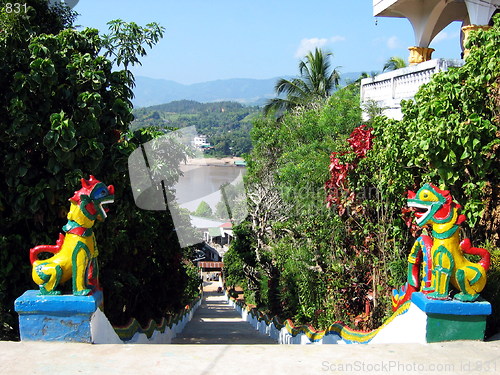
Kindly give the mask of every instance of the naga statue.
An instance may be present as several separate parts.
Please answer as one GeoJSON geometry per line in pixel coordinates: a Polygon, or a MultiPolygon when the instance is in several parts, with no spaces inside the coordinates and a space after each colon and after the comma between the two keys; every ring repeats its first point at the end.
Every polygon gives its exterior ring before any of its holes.
{"type": "Polygon", "coordinates": [[[67,224],[62,228],[65,234],[60,234],[55,245],[40,245],[30,249],[30,260],[33,266],[32,273],[33,280],[38,284],[42,295],[51,295],[62,294],[56,288],[61,284],[72,278],[73,295],[88,295],[94,287],[98,287],[97,262],[98,251],[94,234],[92,228],[96,220],[102,221],[107,217],[106,213],[109,209],[102,207],[105,204],[114,202],[114,189],[113,185],[106,186],[91,175],[89,180],[81,179],[82,188],[74,193],[73,197],[69,199],[71,203],[69,212],[67,216],[68,220],[67,224]],[[38,260],[38,255],[43,252],[54,254],[49,259],[38,260]]]}
{"type": "Polygon", "coordinates": [[[445,300],[450,298],[450,284],[460,291],[454,295],[455,299],[465,302],[475,301],[486,285],[486,273],[490,265],[490,254],[486,249],[472,247],[470,239],[466,238],[460,242],[460,226],[465,220],[465,216],[459,213],[461,206],[454,202],[449,191],[439,189],[430,183],[426,183],[416,192],[408,191],[408,206],[414,210],[417,225],[421,227],[428,226],[433,236],[422,235],[415,241],[408,258],[408,268],[407,283],[398,290],[393,290],[392,305],[394,310],[410,299],[413,292],[420,291],[425,294],[431,299],[445,300]],[[480,260],[476,263],[469,261],[463,254],[480,255],[480,260]]]}

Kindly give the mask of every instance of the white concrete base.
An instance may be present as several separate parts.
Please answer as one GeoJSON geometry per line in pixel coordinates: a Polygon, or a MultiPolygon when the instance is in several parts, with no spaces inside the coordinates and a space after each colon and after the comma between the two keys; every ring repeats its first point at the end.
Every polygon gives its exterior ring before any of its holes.
{"type": "Polygon", "coordinates": [[[92,343],[97,344],[120,344],[124,342],[119,338],[108,319],[102,310],[98,308],[92,317],[90,324],[91,326],[92,343]]]}
{"type": "Polygon", "coordinates": [[[427,315],[418,307],[412,303],[408,311],[403,314],[398,316],[378,333],[370,342],[370,344],[380,344],[413,343],[426,344],[426,335],[427,315]]]}
{"type": "Polygon", "coordinates": [[[125,341],[121,340],[105,315],[100,309],[97,309],[92,318],[91,323],[92,343],[97,344],[171,344],[172,339],[176,337],[184,328],[187,323],[191,320],[195,311],[201,304],[201,298],[183,318],[183,319],[170,327],[172,328],[166,327],[164,332],[155,331],[149,339],[146,334],[137,332],[130,340],[125,341]]]}
{"type": "MultiPolygon", "coordinates": [[[[369,343],[372,344],[388,344],[409,343],[426,344],[426,333],[427,315],[419,307],[412,303],[409,309],[404,313],[396,317],[388,324],[379,331],[369,343]]],[[[254,328],[278,341],[279,344],[305,345],[340,344],[348,344],[338,335],[333,333],[325,335],[322,339],[315,341],[310,340],[306,334],[300,333],[294,336],[284,327],[278,330],[274,323],[266,324],[265,321],[260,321],[238,305],[226,295],[229,304],[235,308],[241,315],[243,319],[250,323],[254,328]]]]}

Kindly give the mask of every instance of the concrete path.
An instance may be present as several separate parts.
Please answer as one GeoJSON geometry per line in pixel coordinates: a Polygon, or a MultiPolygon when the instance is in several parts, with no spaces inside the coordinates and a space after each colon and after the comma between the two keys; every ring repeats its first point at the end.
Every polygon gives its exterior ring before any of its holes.
{"type": "Polygon", "coordinates": [[[11,375],[158,375],[174,374],[205,375],[315,374],[359,374],[452,375],[495,375],[500,373],[500,342],[454,342],[433,344],[363,345],[118,345],[100,345],[61,343],[23,342],[0,342],[0,374],[11,375]]]}
{"type": "MultiPolygon", "coordinates": [[[[500,341],[482,342],[467,342],[463,341],[429,344],[308,345],[118,345],[98,345],[63,343],[29,342],[0,342],[0,375],[46,375],[50,374],[65,375],[154,375],[177,374],[203,375],[316,374],[377,374],[434,375],[438,374],[483,375],[500,373],[500,341]]],[[[220,324],[229,329],[230,333],[221,338],[208,330],[201,338],[199,334],[192,336],[192,341],[218,342],[243,343],[231,341],[233,330],[250,329],[249,335],[260,335],[246,322],[238,321],[223,302],[222,296],[208,292],[207,297],[195,318],[205,319],[209,326],[220,324]]],[[[187,335],[183,340],[189,342],[187,335]]]]}
{"type": "Polygon", "coordinates": [[[172,340],[172,344],[277,344],[277,342],[271,338],[258,332],[248,322],[244,321],[241,317],[227,302],[224,295],[216,292],[217,283],[206,283],[204,290],[204,297],[201,305],[194,314],[192,319],[178,336],[172,340]]]}

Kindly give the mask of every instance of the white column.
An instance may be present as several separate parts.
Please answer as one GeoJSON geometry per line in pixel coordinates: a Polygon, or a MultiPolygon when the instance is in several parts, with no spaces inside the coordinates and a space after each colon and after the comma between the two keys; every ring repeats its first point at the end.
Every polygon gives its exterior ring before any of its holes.
{"type": "Polygon", "coordinates": [[[470,21],[470,25],[488,25],[489,22],[494,12],[500,4],[500,0],[480,0],[482,1],[474,0],[465,0],[470,21]]]}

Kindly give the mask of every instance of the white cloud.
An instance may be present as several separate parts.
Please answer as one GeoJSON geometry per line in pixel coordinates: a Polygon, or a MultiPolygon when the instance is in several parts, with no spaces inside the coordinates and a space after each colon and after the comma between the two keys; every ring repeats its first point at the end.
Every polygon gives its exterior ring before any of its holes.
{"type": "Polygon", "coordinates": [[[298,48],[295,53],[295,58],[302,58],[308,53],[315,50],[316,48],[320,48],[324,46],[329,43],[335,43],[347,40],[342,36],[337,35],[330,38],[306,38],[302,39],[298,48]]]}
{"type": "Polygon", "coordinates": [[[390,49],[396,49],[399,47],[399,43],[398,38],[397,36],[391,36],[391,37],[387,39],[387,47],[390,49]]]}
{"type": "Polygon", "coordinates": [[[303,58],[308,52],[312,51],[316,48],[320,48],[324,46],[328,41],[328,39],[324,38],[305,38],[303,39],[302,39],[298,48],[295,54],[295,57],[299,58],[303,58]]]}
{"type": "Polygon", "coordinates": [[[457,39],[460,37],[459,32],[455,32],[449,33],[445,31],[442,31],[436,35],[432,41],[432,43],[438,43],[442,41],[453,39],[457,39]]]}
{"type": "Polygon", "coordinates": [[[332,37],[328,40],[332,43],[334,43],[344,41],[346,40],[346,38],[342,36],[337,35],[332,37]]]}

